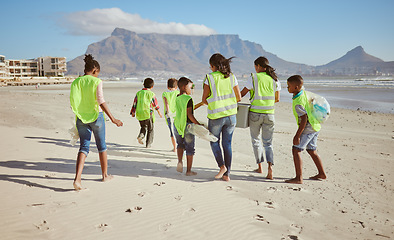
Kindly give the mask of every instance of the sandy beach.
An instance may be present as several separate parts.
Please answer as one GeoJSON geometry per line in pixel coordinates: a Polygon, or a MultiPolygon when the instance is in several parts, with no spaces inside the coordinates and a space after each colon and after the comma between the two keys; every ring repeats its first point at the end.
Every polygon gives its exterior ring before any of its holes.
{"type": "MultiPolygon", "coordinates": [[[[106,123],[109,171],[115,179],[104,183],[100,181],[101,173],[97,150],[93,142],[82,176],[83,191],[74,191],[72,184],[75,172],[76,157],[80,143],[71,147],[69,130],[72,126],[74,117],[69,105],[69,85],[45,85],[36,90],[34,86],[10,87],[0,88],[1,107],[0,112],[0,189],[0,239],[222,239],[394,239],[394,158],[394,114],[388,114],[333,108],[330,118],[323,124],[318,143],[318,151],[329,179],[322,181],[312,181],[307,178],[316,174],[315,166],[306,152],[302,154],[304,165],[304,185],[284,184],[284,180],[295,176],[291,150],[293,136],[297,128],[289,102],[281,102],[276,105],[276,122],[274,138],[274,180],[266,180],[266,163],[263,174],[252,172],[256,167],[248,128],[235,130],[233,141],[233,163],[230,183],[213,179],[218,169],[208,142],[201,139],[196,139],[196,153],[193,166],[198,175],[190,177],[176,171],[177,157],[173,152],[166,123],[156,115],[155,136],[152,148],[146,149],[135,140],[139,131],[139,122],[129,114],[134,96],[141,87],[140,83],[104,82],[104,96],[114,116],[123,121],[124,127],[118,128],[110,122],[106,123]]],[[[195,111],[196,118],[202,122],[207,122],[205,106],[195,111]]],[[[159,84],[153,88],[163,109],[161,94],[165,88],[164,84],[159,84]]],[[[202,90],[198,90],[192,95],[195,103],[200,102],[202,90]]]]}

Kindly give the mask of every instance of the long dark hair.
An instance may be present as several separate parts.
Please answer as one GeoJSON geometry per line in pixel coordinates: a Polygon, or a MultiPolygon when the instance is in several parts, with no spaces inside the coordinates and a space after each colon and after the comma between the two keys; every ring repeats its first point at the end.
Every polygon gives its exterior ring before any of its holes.
{"type": "Polygon", "coordinates": [[[278,80],[278,78],[275,72],[275,69],[270,66],[269,63],[268,59],[266,57],[260,56],[254,62],[254,63],[257,67],[259,65],[267,70],[264,71],[276,81],[278,80]]]}
{"type": "Polygon", "coordinates": [[[86,75],[87,72],[90,72],[95,68],[99,70],[100,72],[100,67],[99,63],[95,60],[94,59],[92,55],[90,54],[85,54],[84,63],[85,61],[85,67],[84,71],[86,75]]]}
{"type": "Polygon", "coordinates": [[[225,78],[228,78],[230,75],[231,71],[230,64],[232,60],[234,57],[227,59],[222,55],[219,53],[214,53],[209,60],[210,65],[216,67],[218,71],[219,71],[223,74],[225,78]]]}

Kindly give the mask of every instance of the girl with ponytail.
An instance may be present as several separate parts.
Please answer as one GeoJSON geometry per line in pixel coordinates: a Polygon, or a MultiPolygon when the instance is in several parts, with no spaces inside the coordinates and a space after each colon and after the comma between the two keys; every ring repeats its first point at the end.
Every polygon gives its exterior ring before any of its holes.
{"type": "Polygon", "coordinates": [[[212,55],[209,61],[212,73],[207,74],[204,83],[202,102],[208,106],[208,130],[219,139],[217,142],[210,142],[212,151],[219,168],[219,173],[214,177],[217,179],[221,179],[225,181],[229,181],[232,158],[232,149],[231,145],[232,141],[232,137],[236,123],[237,104],[241,99],[241,94],[238,86],[238,82],[232,71],[231,73],[230,63],[233,57],[227,59],[219,53],[217,53],[212,55]],[[220,138],[222,142],[223,153],[220,145],[220,138]]]}
{"type": "Polygon", "coordinates": [[[108,166],[107,161],[107,149],[105,139],[105,122],[103,112],[103,110],[112,122],[119,127],[123,125],[121,121],[113,117],[104,99],[102,87],[102,82],[98,77],[100,70],[100,66],[98,62],[93,59],[92,55],[88,54],[84,57],[85,64],[84,75],[75,79],[71,85],[70,98],[70,104],[72,109],[76,116],[76,125],[80,138],[80,148],[77,156],[76,173],[73,185],[74,185],[75,190],[81,190],[81,176],[85,160],[89,152],[90,143],[92,132],[93,132],[98,150],[102,173],[102,181],[106,181],[112,179],[112,176],[107,173],[108,166]]]}
{"type": "Polygon", "coordinates": [[[249,111],[249,123],[251,139],[255,157],[258,167],[255,171],[262,174],[262,162],[264,162],[264,151],[268,166],[267,179],[273,179],[272,169],[273,161],[273,148],[272,144],[274,128],[274,104],[279,101],[279,91],[282,89],[274,68],[269,65],[269,60],[265,57],[261,56],[254,61],[254,65],[256,72],[251,74],[251,77],[241,92],[242,97],[250,92],[251,107],[249,111]]]}

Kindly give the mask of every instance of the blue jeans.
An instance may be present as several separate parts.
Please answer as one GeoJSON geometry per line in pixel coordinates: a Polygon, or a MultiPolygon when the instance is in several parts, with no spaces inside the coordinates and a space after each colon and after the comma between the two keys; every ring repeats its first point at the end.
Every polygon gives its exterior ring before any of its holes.
{"type": "Polygon", "coordinates": [[[165,118],[167,119],[167,124],[169,128],[170,132],[170,137],[171,137],[175,136],[173,135],[173,131],[172,128],[173,130],[173,125],[171,121],[171,118],[169,117],[165,118]]]}
{"type": "Polygon", "coordinates": [[[79,119],[77,117],[76,125],[80,138],[80,147],[79,152],[83,153],[87,156],[89,152],[90,143],[92,132],[93,132],[95,139],[96,145],[99,152],[103,152],[107,150],[107,148],[105,140],[105,124],[104,117],[102,112],[100,112],[98,117],[95,122],[85,124],[79,119]]]}
{"type": "Polygon", "coordinates": [[[267,114],[261,113],[249,112],[249,120],[250,132],[252,143],[253,148],[256,161],[257,164],[264,162],[264,151],[267,161],[273,164],[273,145],[272,145],[274,129],[274,123],[275,119],[273,114],[267,114]]]}
{"type": "Polygon", "coordinates": [[[185,128],[184,137],[182,138],[175,127],[174,126],[174,131],[177,144],[177,149],[183,149],[186,151],[186,155],[189,156],[194,155],[195,153],[195,136],[189,132],[188,133],[187,127],[189,124],[188,122],[185,128]]]}
{"type": "Polygon", "coordinates": [[[223,174],[229,176],[231,167],[232,157],[232,148],[231,146],[233,133],[235,128],[236,122],[236,115],[229,116],[217,119],[209,119],[208,124],[208,128],[211,133],[218,138],[218,142],[210,142],[211,148],[214,155],[217,163],[219,167],[225,165],[227,169],[227,173],[223,174]],[[222,136],[222,141],[223,155],[222,150],[219,143],[222,136]],[[224,159],[223,157],[224,154],[224,159]]]}

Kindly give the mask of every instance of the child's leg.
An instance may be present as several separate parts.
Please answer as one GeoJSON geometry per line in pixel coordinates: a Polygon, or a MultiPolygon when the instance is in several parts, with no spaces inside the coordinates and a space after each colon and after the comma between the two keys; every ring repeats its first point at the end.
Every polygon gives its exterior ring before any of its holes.
{"type": "Polygon", "coordinates": [[[73,183],[75,190],[80,190],[82,189],[81,182],[81,177],[85,161],[86,157],[85,153],[79,152],[77,157],[76,170],[76,174],[74,179],[74,183],[73,183]]]}
{"type": "Polygon", "coordinates": [[[152,143],[153,143],[154,133],[154,126],[152,116],[151,118],[146,121],[148,121],[147,126],[147,134],[146,147],[149,148],[150,148],[152,143]]]}
{"type": "Polygon", "coordinates": [[[326,179],[326,175],[323,168],[322,162],[316,150],[307,150],[308,154],[310,155],[314,162],[318,170],[318,174],[314,176],[310,177],[310,179],[317,180],[322,179],[326,179]]]}
{"type": "Polygon", "coordinates": [[[296,177],[292,179],[287,180],[284,182],[288,183],[291,183],[302,184],[302,160],[300,155],[301,151],[298,149],[293,147],[292,151],[295,168],[296,173],[296,177]]]}
{"type": "Polygon", "coordinates": [[[183,148],[179,148],[178,146],[177,150],[178,162],[177,167],[177,171],[181,173],[183,172],[183,162],[182,162],[184,150],[183,148]]]}
{"type": "Polygon", "coordinates": [[[188,176],[192,176],[198,174],[195,172],[191,171],[193,161],[193,157],[195,156],[191,155],[188,155],[186,156],[187,160],[187,168],[186,175],[188,176]]]}
{"type": "Polygon", "coordinates": [[[142,120],[144,121],[139,121],[140,125],[140,132],[137,138],[138,142],[141,144],[143,144],[143,141],[142,141],[146,135],[146,130],[147,126],[146,124],[146,120],[142,120]]]}
{"type": "Polygon", "coordinates": [[[113,176],[107,173],[108,166],[107,155],[107,151],[103,151],[105,152],[100,152],[99,155],[100,162],[102,173],[102,182],[110,180],[114,177],[113,176]]]}
{"type": "Polygon", "coordinates": [[[195,136],[190,133],[186,130],[184,137],[185,147],[187,163],[187,168],[186,175],[188,176],[192,176],[198,174],[195,172],[191,171],[193,162],[193,157],[195,153],[195,136]]]}
{"type": "Polygon", "coordinates": [[[272,180],[273,179],[272,164],[271,162],[268,162],[268,170],[267,174],[266,179],[271,179],[272,180]]]}
{"type": "Polygon", "coordinates": [[[174,137],[172,137],[174,136],[170,137],[172,142],[173,148],[173,150],[171,151],[176,152],[176,142],[174,137]]]}

